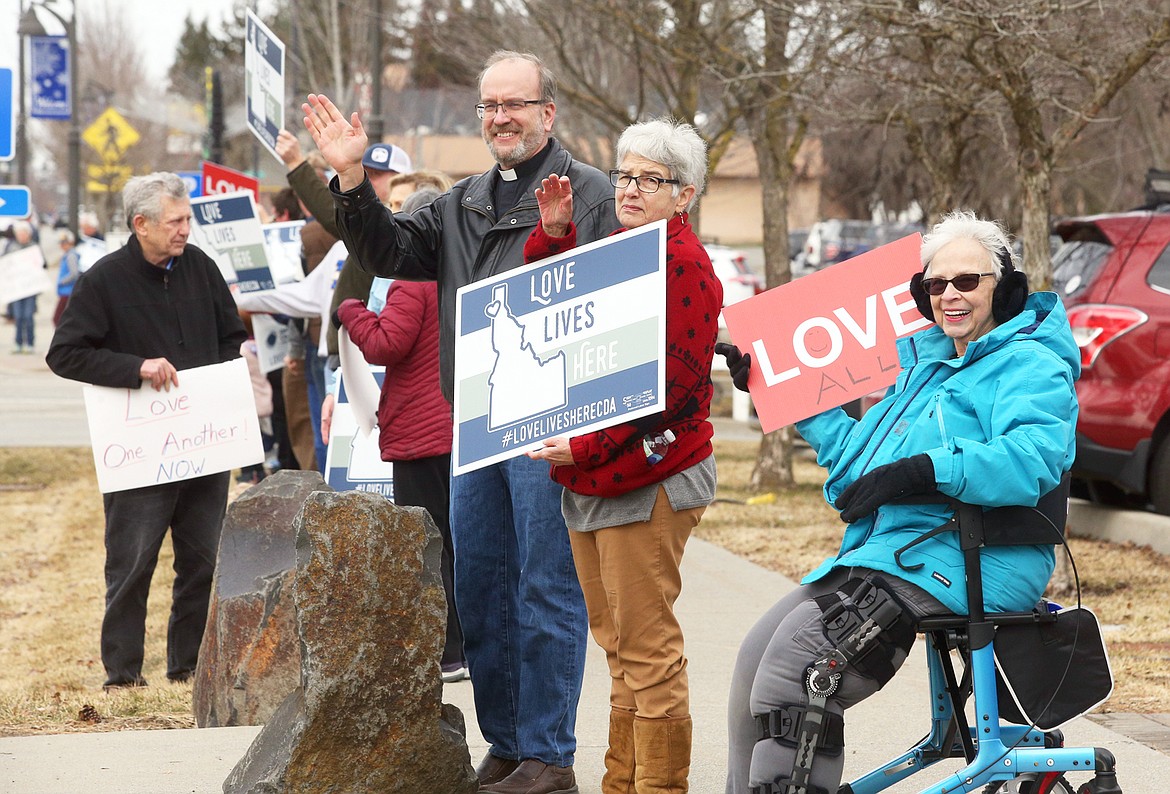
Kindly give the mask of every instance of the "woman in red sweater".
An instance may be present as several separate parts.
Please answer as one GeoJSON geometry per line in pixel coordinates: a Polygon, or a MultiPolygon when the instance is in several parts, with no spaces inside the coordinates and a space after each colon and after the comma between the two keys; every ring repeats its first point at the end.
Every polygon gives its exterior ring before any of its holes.
{"type": "MultiPolygon", "coordinates": [[[[627,230],[667,218],[666,409],[661,413],[577,437],[551,439],[529,456],[551,462],[551,477],[565,487],[562,505],[594,638],[605,651],[612,679],[609,746],[602,788],[604,794],[687,792],[691,745],[689,695],[682,632],[673,610],[681,588],[680,563],[687,538],[714,497],[716,477],[709,409],[712,392],[710,373],[723,290],[686,214],[703,189],[707,167],[706,146],[692,126],[662,119],[627,127],[617,143],[617,168],[610,172],[618,218],[627,230]]],[[[532,262],[575,246],[570,180],[553,174],[536,191],[542,221],[525,244],[525,259],[532,262]]]]}

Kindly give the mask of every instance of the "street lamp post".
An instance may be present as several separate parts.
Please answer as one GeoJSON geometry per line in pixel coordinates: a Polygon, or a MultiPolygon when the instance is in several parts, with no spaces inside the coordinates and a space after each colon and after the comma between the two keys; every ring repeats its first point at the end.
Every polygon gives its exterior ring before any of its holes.
{"type": "Polygon", "coordinates": [[[38,3],[33,0],[23,13],[18,28],[21,49],[20,60],[19,118],[18,122],[17,163],[18,180],[20,184],[27,184],[28,157],[27,126],[28,116],[25,99],[27,77],[26,66],[27,39],[32,36],[44,36],[46,32],[36,15],[35,8],[40,7],[52,15],[65,29],[69,49],[70,65],[70,125],[68,135],[69,183],[68,214],[68,227],[77,234],[81,184],[80,149],[80,122],[78,110],[76,10],[76,0],[71,17],[67,22],[59,13],[42,2],[38,3]]]}
{"type": "Polygon", "coordinates": [[[28,113],[26,106],[27,58],[27,44],[29,37],[46,35],[44,30],[31,4],[22,13],[18,27],[19,64],[18,94],[17,96],[18,108],[16,153],[18,184],[28,185],[28,139],[27,135],[28,113]]]}
{"type": "MultiPolygon", "coordinates": [[[[70,56],[70,123],[67,140],[69,169],[68,216],[68,226],[75,234],[79,234],[79,214],[81,179],[81,157],[80,148],[81,136],[78,106],[78,85],[77,78],[78,62],[77,39],[77,0],[74,0],[71,17],[67,22],[57,11],[42,3],[34,3],[48,12],[61,23],[66,32],[70,56]]],[[[32,13],[31,5],[28,13],[32,13]]]]}

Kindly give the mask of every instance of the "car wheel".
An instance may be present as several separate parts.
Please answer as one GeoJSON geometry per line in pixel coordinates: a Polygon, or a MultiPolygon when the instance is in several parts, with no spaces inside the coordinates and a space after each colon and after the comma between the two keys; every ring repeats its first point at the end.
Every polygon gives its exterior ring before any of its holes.
{"type": "Polygon", "coordinates": [[[1162,441],[1157,450],[1150,465],[1148,476],[1150,502],[1154,511],[1164,515],[1170,515],[1170,437],[1162,441]]]}
{"type": "Polygon", "coordinates": [[[1127,492],[1110,482],[1099,480],[1092,480],[1087,482],[1087,489],[1089,497],[1092,502],[1106,506],[1127,509],[1140,509],[1144,506],[1139,498],[1127,492]]]}

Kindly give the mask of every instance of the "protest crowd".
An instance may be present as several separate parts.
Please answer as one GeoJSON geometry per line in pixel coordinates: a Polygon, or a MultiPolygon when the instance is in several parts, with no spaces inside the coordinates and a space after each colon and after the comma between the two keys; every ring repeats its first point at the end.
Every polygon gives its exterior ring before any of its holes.
{"type": "MultiPolygon", "coordinates": [[[[688,539],[716,494],[711,367],[717,351],[726,356],[739,389],[761,374],[749,351],[716,346],[724,292],[688,215],[704,191],[707,147],[693,127],[668,118],[631,125],[617,140],[608,174],[577,159],[555,136],[557,80],[536,55],[499,50],[483,63],[475,109],[493,167],[455,182],[438,171],[419,170],[400,145],[369,139],[359,117],[312,93],[301,108],[312,150],[290,129],[279,130],[271,150],[286,167],[288,187],[261,197],[234,193],[191,198],[185,182],[166,170],[131,178],[122,193],[127,240],[95,258],[103,240],[90,217],[79,231],[60,231],[61,259],[50,264],[59,297],[46,362],[61,377],[136,394],[144,416],[182,415],[200,369],[223,367],[247,387],[219,389],[236,414],[169,440],[171,472],[194,447],[230,446],[257,429],[243,460],[148,483],[133,479],[140,450],[128,443],[105,455],[111,485],[103,484],[107,591],[100,646],[108,690],[149,686],[142,673],[146,603],[160,547],[169,530],[177,569],[167,637],[166,678],[188,682],[196,669],[233,471],[240,490],[282,469],[316,471],[336,490],[369,490],[427,510],[441,534],[447,629],[438,674],[446,685],[468,680],[488,753],[475,761],[479,791],[500,794],[578,793],[575,726],[589,635],[603,650],[612,681],[603,793],[687,792],[692,740],[687,657],[674,605],[683,587],[680,565],[688,539]],[[647,315],[665,334],[647,360],[662,367],[663,395],[652,411],[631,411],[623,328],[638,327],[625,303],[575,298],[584,282],[606,278],[577,248],[661,240],[661,307],[647,315]],[[507,429],[555,412],[569,428],[532,440],[507,429]],[[596,324],[589,360],[573,360],[570,340],[596,324]],[[549,305],[544,327],[545,354],[532,352],[540,330],[520,318],[549,305]],[[487,451],[468,464],[463,449],[482,435],[487,451]],[[511,278],[528,265],[547,268],[528,282],[511,278]],[[482,404],[477,415],[463,401],[471,391],[482,404]]],[[[915,612],[964,609],[937,576],[903,579],[873,524],[897,496],[940,492],[993,505],[1000,496],[983,487],[1007,461],[1026,470],[1036,491],[1012,496],[1033,503],[1069,469],[1075,415],[1076,355],[1059,300],[1030,297],[998,224],[955,214],[923,245],[920,272],[923,362],[903,366],[925,391],[909,406],[890,398],[890,410],[909,412],[913,439],[886,442],[862,464],[861,448],[878,434],[878,411],[862,426],[835,408],[801,426],[832,473],[825,492],[849,523],[840,555],[814,574],[806,596],[779,603],[749,638],[736,671],[728,793],[836,791],[843,739],[825,736],[812,759],[814,789],[787,736],[758,732],[776,710],[809,708],[801,697],[806,665],[825,649],[820,631],[769,645],[786,623],[820,619],[819,597],[885,575],[894,600],[915,612]],[[1030,354],[1045,382],[1019,385],[1010,397],[1022,415],[984,439],[973,420],[960,446],[938,446],[915,417],[941,405],[963,417],[980,406],[946,404],[951,376],[992,392],[972,352],[1009,344],[1030,354]],[[1030,429],[1043,428],[1044,448],[1016,455],[1030,429]],[[1047,353],[1032,341],[1036,326],[1046,334],[1047,353]]],[[[34,351],[35,295],[8,304],[17,353],[34,351]]],[[[864,670],[827,722],[885,682],[864,670]]],[[[1027,547],[1016,553],[1039,583],[1052,568],[1052,552],[1027,547]]],[[[900,636],[871,667],[891,674],[907,655],[900,636]]],[[[607,287],[652,273],[630,254],[607,287]]],[[[16,224],[2,254],[35,245],[28,225],[16,224]]],[[[1013,608],[1027,608],[1039,594],[1031,587],[1003,596],[1013,608]]],[[[891,511],[907,527],[920,517],[891,511]]]]}

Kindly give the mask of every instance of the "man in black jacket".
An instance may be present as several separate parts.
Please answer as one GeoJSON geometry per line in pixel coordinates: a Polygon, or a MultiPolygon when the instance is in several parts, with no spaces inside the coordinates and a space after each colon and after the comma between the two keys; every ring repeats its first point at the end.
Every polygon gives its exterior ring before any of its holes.
{"type": "MultiPolygon", "coordinates": [[[[196,247],[187,245],[192,214],[184,183],[177,175],[162,172],[129,179],[122,198],[132,235],[125,247],[102,258],[78,280],[45,359],[57,375],[105,387],[138,388],[146,381],[157,391],[179,385],[179,370],[220,363],[237,357],[246,334],[227,286],[215,262],[196,247]]],[[[206,618],[221,526],[224,517],[230,471],[197,478],[105,494],[106,607],[101,636],[101,654],[107,677],[105,688],[147,685],[142,675],[147,597],[158,554],[167,529],[171,528],[176,575],[167,642],[167,678],[185,682],[195,670],[206,618]]]]}
{"type": "MultiPolygon", "coordinates": [[[[491,747],[477,771],[483,791],[499,794],[555,794],[578,791],[572,768],[576,746],[575,719],[584,667],[587,621],[560,506],[561,488],[551,481],[546,464],[519,456],[452,479],[451,523],[455,549],[455,591],[481,732],[491,747]]],[[[551,135],[555,114],[555,79],[535,55],[501,51],[489,58],[479,80],[481,133],[497,165],[483,174],[464,179],[429,205],[409,214],[392,214],[382,206],[362,171],[361,160],[368,139],[355,115],[352,123],[324,96],[310,95],[304,122],[338,178],[332,185],[342,239],[362,267],[382,277],[439,281],[441,387],[449,402],[453,397],[456,291],[463,286],[524,265],[523,244],[540,219],[534,191],[549,174],[569,175],[573,186],[573,217],[580,245],[605,237],[617,228],[613,188],[603,173],[574,159],[551,135]]]]}

